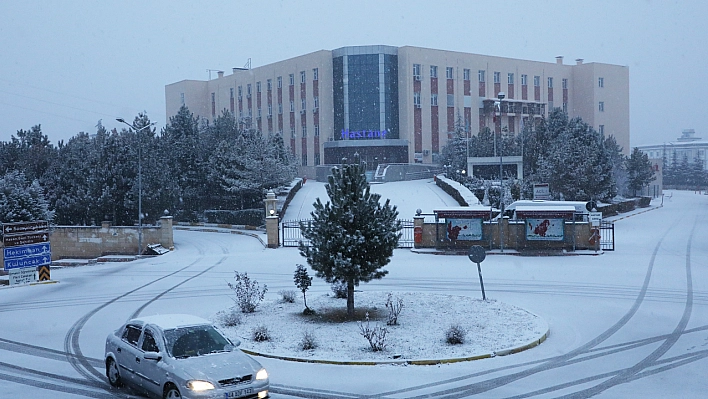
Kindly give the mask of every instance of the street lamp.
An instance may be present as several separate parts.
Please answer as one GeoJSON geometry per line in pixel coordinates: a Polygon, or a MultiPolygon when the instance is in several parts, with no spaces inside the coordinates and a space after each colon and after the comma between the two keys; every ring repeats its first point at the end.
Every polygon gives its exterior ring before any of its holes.
{"type": "Polygon", "coordinates": [[[116,118],[116,121],[123,123],[127,125],[136,132],[138,139],[138,224],[138,234],[139,232],[138,241],[138,256],[140,256],[142,251],[142,221],[143,217],[142,210],[142,172],[141,168],[142,148],[140,137],[140,133],[141,131],[153,126],[157,123],[154,122],[140,128],[137,128],[127,122],[122,118],[116,118]]]}
{"type": "Polygon", "coordinates": [[[500,248],[503,253],[504,247],[504,242],[502,228],[502,224],[504,216],[504,204],[503,173],[503,143],[502,116],[502,100],[506,97],[504,92],[498,92],[499,106],[499,116],[500,134],[499,132],[500,140],[499,151],[500,161],[499,165],[500,175],[500,216],[499,220],[500,242],[500,248]]]}

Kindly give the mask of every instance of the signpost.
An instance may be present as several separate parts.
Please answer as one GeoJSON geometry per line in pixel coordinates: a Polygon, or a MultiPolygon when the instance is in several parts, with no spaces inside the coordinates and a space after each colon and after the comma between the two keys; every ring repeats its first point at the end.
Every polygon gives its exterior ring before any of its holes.
{"type": "MultiPolygon", "coordinates": [[[[6,223],[2,224],[3,240],[3,264],[4,270],[10,271],[10,285],[29,283],[37,280],[37,267],[48,266],[51,262],[51,250],[48,231],[49,225],[47,221],[32,221],[28,222],[6,223]]],[[[48,281],[49,274],[47,269],[45,276],[48,281]]]]}
{"type": "Polygon", "coordinates": [[[468,254],[468,258],[473,262],[477,264],[478,272],[482,294],[483,301],[487,299],[486,298],[483,282],[480,263],[486,258],[486,252],[482,246],[475,245],[470,247],[468,254]]]}

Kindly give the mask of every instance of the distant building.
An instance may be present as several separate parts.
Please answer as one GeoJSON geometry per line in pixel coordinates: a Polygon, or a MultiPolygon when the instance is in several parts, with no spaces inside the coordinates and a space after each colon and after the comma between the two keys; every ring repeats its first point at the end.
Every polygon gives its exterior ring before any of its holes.
{"type": "Polygon", "coordinates": [[[606,136],[613,135],[625,153],[629,154],[629,74],[628,67],[598,63],[585,63],[579,58],[574,65],[565,65],[562,56],[550,63],[406,46],[402,47],[377,45],[345,47],[333,50],[323,50],[251,69],[234,68],[230,76],[219,71],[217,78],[207,81],[185,80],[165,86],[167,118],[174,116],[182,105],[186,105],[195,115],[213,121],[225,109],[234,114],[242,127],[256,129],[265,134],[281,133],[305,171],[317,165],[339,163],[341,159],[357,153],[372,166],[381,163],[405,163],[436,164],[459,117],[468,133],[475,136],[485,126],[497,131],[503,127],[512,132],[520,132],[523,126],[546,115],[555,107],[560,107],[572,117],[579,117],[606,136]],[[504,93],[500,114],[494,110],[500,92],[504,93]]]}
{"type": "Polygon", "coordinates": [[[636,146],[643,152],[647,154],[650,159],[665,159],[669,166],[675,157],[680,163],[683,158],[687,156],[689,163],[693,164],[696,158],[702,160],[704,170],[708,169],[708,165],[706,161],[706,156],[708,153],[708,140],[696,136],[695,129],[684,129],[681,136],[674,141],[665,142],[658,144],[636,146]]]}

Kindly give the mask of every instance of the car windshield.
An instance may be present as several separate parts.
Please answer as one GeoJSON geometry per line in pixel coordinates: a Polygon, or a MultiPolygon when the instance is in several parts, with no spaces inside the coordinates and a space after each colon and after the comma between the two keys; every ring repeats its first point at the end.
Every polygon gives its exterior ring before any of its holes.
{"type": "Polygon", "coordinates": [[[212,326],[208,325],[203,325],[199,326],[195,326],[165,330],[164,334],[168,353],[175,358],[184,358],[212,353],[228,351],[231,343],[212,326]]]}

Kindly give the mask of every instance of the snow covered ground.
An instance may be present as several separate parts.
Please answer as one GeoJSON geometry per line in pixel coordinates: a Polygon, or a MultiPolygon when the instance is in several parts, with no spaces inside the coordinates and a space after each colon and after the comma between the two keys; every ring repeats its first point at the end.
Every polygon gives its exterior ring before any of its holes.
{"type": "MultiPolygon", "coordinates": [[[[486,294],[491,300],[521,308],[545,320],[551,333],[543,344],[517,354],[467,362],[430,366],[395,365],[353,366],[302,363],[258,357],[271,374],[271,395],[274,399],[297,398],[554,398],[558,397],[641,398],[703,398],[708,390],[708,265],[708,196],[676,191],[660,208],[616,221],[616,251],[597,256],[551,257],[489,256],[482,264],[486,294]]],[[[305,263],[296,248],[266,249],[253,237],[229,234],[175,230],[175,252],[132,262],[98,264],[51,270],[55,284],[0,289],[0,397],[67,398],[100,398],[135,397],[131,392],[110,390],[103,376],[102,361],[105,337],[131,316],[180,312],[211,319],[232,305],[232,293],[228,286],[236,269],[268,286],[267,303],[277,303],[280,290],[295,290],[292,278],[296,263],[305,263]]],[[[354,300],[389,293],[418,297],[449,296],[479,300],[480,290],[476,268],[466,257],[418,254],[402,249],[396,250],[384,279],[361,285],[354,300]]],[[[375,190],[390,190],[388,195],[407,219],[419,208],[429,213],[433,208],[456,205],[429,181],[377,184],[375,190]]],[[[331,292],[329,285],[316,278],[307,294],[313,302],[331,292]]],[[[412,305],[401,313],[401,323],[409,323],[416,314],[412,305]]],[[[273,332],[301,335],[301,331],[282,329],[273,324],[273,332]]],[[[324,189],[308,182],[303,189],[324,189]]],[[[299,212],[307,212],[307,200],[303,200],[299,212]]]]}

